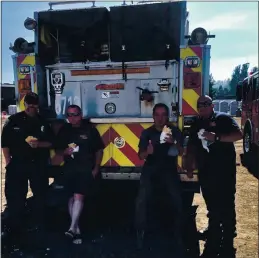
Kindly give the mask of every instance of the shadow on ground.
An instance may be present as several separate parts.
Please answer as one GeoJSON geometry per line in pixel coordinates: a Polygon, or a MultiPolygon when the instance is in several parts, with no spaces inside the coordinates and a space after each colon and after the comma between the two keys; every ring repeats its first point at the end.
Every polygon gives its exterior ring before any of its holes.
{"type": "MultiPolygon", "coordinates": [[[[173,255],[175,254],[171,223],[172,213],[160,199],[161,196],[155,198],[155,203],[149,217],[149,229],[143,250],[137,250],[136,245],[136,236],[133,224],[135,200],[138,185],[133,182],[117,182],[102,185],[102,191],[98,198],[93,198],[85,207],[81,222],[83,230],[83,245],[75,245],[65,238],[64,233],[68,228],[69,220],[64,203],[58,207],[57,203],[62,203],[57,193],[50,188],[50,198],[46,212],[47,221],[45,233],[27,233],[24,237],[26,255],[22,257],[31,258],[49,257],[58,258],[84,258],[88,257],[93,258],[151,258],[179,258],[173,255]]],[[[194,258],[199,257],[199,245],[196,224],[195,225],[196,211],[197,207],[190,206],[186,211],[185,228],[186,235],[185,240],[188,253],[187,257],[194,258]]],[[[6,244],[6,240],[2,241],[2,257],[12,257],[7,254],[6,244]]],[[[28,199],[27,220],[27,227],[30,221],[30,207],[33,199],[28,199]]],[[[2,225],[5,224],[6,218],[2,218],[2,225]]]]}
{"type": "Polygon", "coordinates": [[[259,179],[259,147],[258,149],[251,153],[245,154],[240,154],[241,162],[243,166],[247,168],[248,172],[252,174],[255,178],[259,179]]]}

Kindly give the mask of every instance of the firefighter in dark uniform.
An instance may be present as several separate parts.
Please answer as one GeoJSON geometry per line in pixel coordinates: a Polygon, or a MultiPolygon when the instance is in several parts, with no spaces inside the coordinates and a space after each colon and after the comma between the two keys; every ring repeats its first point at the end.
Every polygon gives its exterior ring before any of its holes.
{"type": "Polygon", "coordinates": [[[236,121],[228,115],[224,113],[214,112],[213,108],[212,99],[208,96],[202,96],[197,100],[197,105],[199,116],[192,126],[187,148],[187,173],[191,178],[195,162],[199,171],[199,178],[201,189],[208,211],[209,223],[206,243],[204,251],[201,257],[206,258],[212,258],[216,257],[225,258],[231,258],[235,257],[235,251],[233,243],[236,232],[235,194],[236,188],[236,156],[234,142],[242,139],[242,133],[236,121]],[[202,135],[209,144],[209,152],[203,148],[202,143],[197,134],[201,129],[206,129],[202,135]]]}
{"type": "Polygon", "coordinates": [[[99,170],[103,155],[104,144],[103,143],[99,133],[95,127],[88,122],[84,123],[85,122],[82,118],[81,108],[76,105],[70,105],[67,110],[67,116],[69,123],[64,125],[61,129],[58,135],[56,144],[57,152],[64,154],[65,160],[64,168],[65,184],[65,188],[69,196],[68,208],[71,219],[71,225],[65,235],[71,238],[74,244],[81,244],[82,242],[81,234],[79,226],[79,221],[84,203],[84,198],[90,198],[95,193],[96,187],[96,183],[100,177],[99,170]],[[74,151],[74,147],[79,148],[75,153],[74,151]]]}
{"type": "Polygon", "coordinates": [[[182,257],[184,250],[183,251],[182,234],[182,218],[183,214],[182,207],[182,200],[180,182],[179,176],[177,170],[177,156],[179,152],[182,152],[182,136],[178,128],[168,125],[169,119],[169,108],[163,103],[154,105],[153,112],[154,125],[149,128],[144,130],[141,135],[139,145],[139,156],[141,160],[146,160],[142,170],[140,181],[139,191],[136,202],[136,209],[135,222],[137,231],[138,247],[142,249],[147,220],[147,205],[150,200],[152,193],[152,189],[156,184],[160,184],[168,193],[170,197],[172,207],[175,213],[174,220],[174,227],[173,229],[175,237],[175,243],[179,252],[178,257],[182,257]],[[165,143],[160,144],[160,135],[165,125],[167,125],[171,128],[172,134],[167,136],[165,143]]]}
{"type": "Polygon", "coordinates": [[[49,150],[51,146],[52,138],[51,129],[44,119],[38,113],[38,95],[34,93],[28,93],[24,99],[25,111],[20,112],[9,117],[3,128],[2,135],[2,148],[6,163],[6,170],[5,193],[7,203],[9,218],[9,223],[11,242],[18,248],[21,243],[23,226],[22,218],[25,206],[26,198],[28,190],[28,179],[33,195],[33,218],[36,228],[43,223],[45,195],[48,185],[48,179],[46,173],[46,168],[48,164],[49,150]],[[29,136],[35,138],[29,141],[29,136]]]}

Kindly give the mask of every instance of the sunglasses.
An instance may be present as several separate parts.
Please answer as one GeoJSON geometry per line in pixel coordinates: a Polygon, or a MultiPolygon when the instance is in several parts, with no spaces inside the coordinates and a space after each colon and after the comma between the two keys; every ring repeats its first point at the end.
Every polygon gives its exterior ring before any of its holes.
{"type": "Polygon", "coordinates": [[[81,115],[81,113],[79,112],[75,113],[67,113],[67,117],[76,117],[81,115]]]}
{"type": "Polygon", "coordinates": [[[198,102],[197,104],[197,108],[209,107],[213,104],[211,102],[205,101],[203,102],[198,102]]]}

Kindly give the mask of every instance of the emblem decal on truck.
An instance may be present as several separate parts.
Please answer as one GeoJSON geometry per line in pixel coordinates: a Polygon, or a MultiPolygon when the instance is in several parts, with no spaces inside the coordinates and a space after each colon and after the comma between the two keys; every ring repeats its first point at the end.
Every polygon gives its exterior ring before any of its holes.
{"type": "Polygon", "coordinates": [[[116,105],[113,103],[107,103],[105,106],[105,112],[109,114],[114,114],[116,111],[116,105]]]}
{"type": "Polygon", "coordinates": [[[119,148],[119,149],[124,147],[125,146],[125,142],[124,138],[120,137],[116,137],[114,140],[114,143],[115,147],[119,148]]]}

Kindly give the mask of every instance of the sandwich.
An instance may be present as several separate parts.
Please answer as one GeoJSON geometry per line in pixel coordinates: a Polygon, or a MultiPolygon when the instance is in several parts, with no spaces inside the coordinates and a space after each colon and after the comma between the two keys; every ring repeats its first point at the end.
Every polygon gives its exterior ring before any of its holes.
{"type": "Polygon", "coordinates": [[[162,132],[164,132],[166,134],[170,134],[171,136],[172,132],[171,129],[165,125],[163,128],[162,132]]]}
{"type": "Polygon", "coordinates": [[[32,141],[37,141],[38,139],[32,136],[29,136],[24,140],[28,143],[32,141]]]}
{"type": "Polygon", "coordinates": [[[160,141],[161,145],[163,143],[165,143],[165,139],[169,136],[167,135],[172,135],[172,132],[170,128],[165,125],[163,128],[162,132],[160,136],[160,141]]]}
{"type": "Polygon", "coordinates": [[[68,147],[75,149],[77,145],[75,143],[72,143],[68,144],[68,147]]]}
{"type": "MultiPolygon", "coordinates": [[[[79,150],[79,145],[78,147],[75,143],[71,143],[67,145],[69,146],[68,147],[72,148],[73,150],[73,152],[78,152],[79,150]]],[[[74,158],[74,156],[72,153],[71,157],[74,158]]]]}

